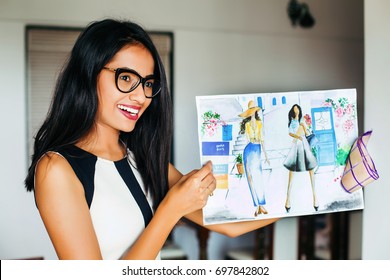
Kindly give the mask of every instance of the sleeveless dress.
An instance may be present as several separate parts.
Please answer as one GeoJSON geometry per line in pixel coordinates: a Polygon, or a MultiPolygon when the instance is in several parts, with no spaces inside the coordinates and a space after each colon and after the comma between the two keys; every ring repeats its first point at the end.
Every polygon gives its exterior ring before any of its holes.
{"type": "MultiPolygon", "coordinates": [[[[317,165],[317,161],[305,136],[306,135],[299,135],[302,136],[302,141],[294,138],[292,146],[283,164],[288,170],[296,172],[308,171],[314,169],[317,165]]],[[[299,121],[295,119],[292,119],[289,128],[289,133],[296,134],[299,128],[299,121]]]]}
{"type": "MultiPolygon", "coordinates": [[[[100,158],[75,146],[69,146],[56,152],[67,160],[84,187],[86,201],[88,204],[93,224],[97,237],[103,259],[119,259],[136,240],[143,231],[153,216],[152,207],[152,201],[150,196],[146,196],[141,177],[135,166],[135,163],[129,150],[124,158],[118,161],[112,161],[100,158]]],[[[160,259],[160,255],[156,258],[160,259]]]]}

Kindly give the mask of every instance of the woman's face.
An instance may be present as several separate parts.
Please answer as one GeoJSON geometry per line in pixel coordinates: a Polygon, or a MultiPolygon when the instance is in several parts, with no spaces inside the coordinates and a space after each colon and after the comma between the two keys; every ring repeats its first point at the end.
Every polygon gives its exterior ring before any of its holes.
{"type": "MultiPolygon", "coordinates": [[[[99,128],[108,129],[118,131],[131,132],[134,128],[136,123],[151,103],[152,99],[145,97],[142,84],[139,84],[137,88],[129,93],[123,93],[116,88],[115,72],[103,69],[98,76],[97,89],[99,102],[96,122],[99,128]]],[[[152,55],[146,48],[141,45],[132,45],[126,46],[117,53],[109,63],[105,66],[109,68],[128,68],[134,70],[143,77],[154,74],[154,61],[152,55]]]]}
{"type": "Polygon", "coordinates": [[[299,108],[296,106],[295,105],[293,109],[295,117],[298,117],[300,112],[299,108]]]}

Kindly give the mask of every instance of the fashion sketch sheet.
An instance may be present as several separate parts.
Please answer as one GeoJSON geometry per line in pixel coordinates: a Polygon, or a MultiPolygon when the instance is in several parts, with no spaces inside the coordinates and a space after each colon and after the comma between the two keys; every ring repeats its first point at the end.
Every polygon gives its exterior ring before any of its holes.
{"type": "Polygon", "coordinates": [[[210,160],[213,164],[213,173],[217,180],[217,187],[203,210],[204,224],[211,224],[280,217],[309,215],[363,209],[363,191],[347,192],[341,185],[341,180],[351,148],[358,136],[356,89],[328,90],[295,92],[260,93],[196,96],[200,158],[202,164],[210,160]]]}

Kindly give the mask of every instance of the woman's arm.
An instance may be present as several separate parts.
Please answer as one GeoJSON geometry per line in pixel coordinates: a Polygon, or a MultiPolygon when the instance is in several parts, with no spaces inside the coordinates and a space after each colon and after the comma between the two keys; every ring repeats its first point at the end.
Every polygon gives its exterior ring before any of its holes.
{"type": "Polygon", "coordinates": [[[297,120],[295,120],[293,119],[290,123],[288,127],[289,131],[289,136],[296,139],[301,140],[302,140],[301,133],[302,135],[302,129],[300,129],[301,127],[297,120]]]}
{"type": "Polygon", "coordinates": [[[208,229],[219,233],[232,238],[236,237],[249,232],[263,227],[276,222],[279,218],[274,218],[250,221],[239,222],[219,224],[209,225],[203,225],[203,215],[202,210],[198,210],[185,216],[188,219],[195,223],[208,229]]]}
{"type": "Polygon", "coordinates": [[[206,205],[207,200],[209,196],[215,189],[215,180],[212,174],[212,163],[208,163],[199,170],[195,170],[180,178],[172,185],[169,179],[171,188],[168,193],[159,206],[153,218],[145,230],[140,237],[124,257],[126,259],[154,259],[164,244],[169,234],[180,219],[187,214],[202,208],[206,205]]]}
{"type": "Polygon", "coordinates": [[[245,133],[247,141],[252,142],[253,142],[254,138],[253,140],[254,136],[252,132],[251,134],[250,121],[247,121],[245,124],[245,133]]]}
{"type": "Polygon", "coordinates": [[[270,164],[270,161],[269,161],[265,146],[264,141],[263,125],[262,122],[259,121],[259,136],[258,134],[262,148],[262,150],[264,154],[265,158],[265,162],[269,164],[270,164]]]}
{"type": "MultiPolygon", "coordinates": [[[[92,222],[88,206],[85,199],[84,188],[69,164],[61,155],[51,154],[43,157],[37,166],[36,174],[35,193],[37,205],[41,216],[56,251],[59,259],[103,259],[92,222]]],[[[155,259],[164,244],[169,233],[182,216],[201,208],[206,204],[209,195],[215,188],[215,180],[211,173],[212,167],[210,163],[199,170],[191,172],[177,180],[161,203],[149,224],[137,240],[124,254],[123,259],[155,259]]]]}
{"type": "Polygon", "coordinates": [[[88,206],[85,199],[84,189],[68,162],[61,156],[53,152],[42,157],[37,165],[35,177],[35,196],[38,209],[47,231],[53,244],[59,259],[102,259],[102,257],[96,235],[93,226],[88,206]]]}
{"type": "Polygon", "coordinates": [[[302,140],[302,137],[296,134],[290,132],[289,135],[290,136],[296,139],[302,140]]]}
{"type": "Polygon", "coordinates": [[[302,140],[302,134],[303,136],[307,134],[306,128],[305,127],[303,123],[300,123],[297,129],[294,134],[291,130],[289,133],[290,136],[297,139],[302,140]]]}
{"type": "Polygon", "coordinates": [[[300,125],[302,128],[304,132],[304,135],[309,135],[308,131],[305,124],[304,123],[300,123],[300,125]]]}
{"type": "MultiPolygon", "coordinates": [[[[203,214],[201,209],[198,210],[190,213],[184,217],[195,223],[208,229],[225,235],[229,237],[236,237],[243,234],[254,230],[268,225],[278,220],[276,218],[261,220],[250,221],[230,223],[219,224],[203,226],[203,214]]],[[[182,174],[172,165],[170,165],[169,170],[169,181],[170,185],[175,183],[175,181],[180,180],[182,174]]]]}
{"type": "Polygon", "coordinates": [[[265,158],[265,162],[269,164],[270,164],[269,157],[268,159],[268,154],[267,154],[264,142],[264,140],[261,140],[262,151],[263,151],[265,158]]]}

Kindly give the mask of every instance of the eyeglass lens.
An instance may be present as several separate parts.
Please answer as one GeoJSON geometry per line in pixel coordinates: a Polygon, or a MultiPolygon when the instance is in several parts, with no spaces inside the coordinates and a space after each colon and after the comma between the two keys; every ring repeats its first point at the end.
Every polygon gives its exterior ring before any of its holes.
{"type": "Polygon", "coordinates": [[[125,92],[130,92],[134,90],[141,82],[141,78],[142,80],[142,84],[145,96],[148,97],[152,97],[158,94],[161,88],[160,81],[152,78],[148,79],[145,80],[140,77],[134,73],[130,72],[124,72],[126,71],[119,73],[118,77],[117,78],[117,85],[119,90],[125,92]]]}

